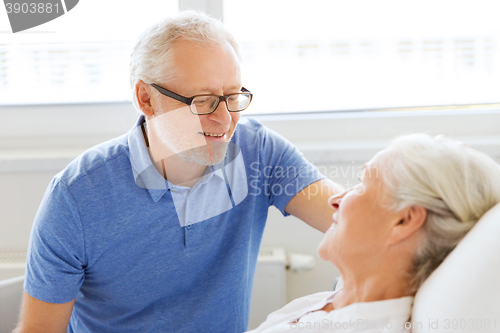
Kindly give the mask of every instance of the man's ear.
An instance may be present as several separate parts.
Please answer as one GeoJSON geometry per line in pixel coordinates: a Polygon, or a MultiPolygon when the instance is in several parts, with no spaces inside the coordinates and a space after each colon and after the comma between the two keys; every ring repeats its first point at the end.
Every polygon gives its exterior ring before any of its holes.
{"type": "Polygon", "coordinates": [[[404,209],[400,212],[399,220],[395,222],[393,226],[390,234],[389,241],[393,244],[398,243],[414,235],[421,229],[425,222],[427,215],[427,211],[423,206],[411,206],[404,209]]]}
{"type": "Polygon", "coordinates": [[[154,117],[154,110],[151,103],[151,91],[150,86],[140,79],[136,84],[135,89],[136,97],[140,108],[147,118],[151,118],[154,117]]]}

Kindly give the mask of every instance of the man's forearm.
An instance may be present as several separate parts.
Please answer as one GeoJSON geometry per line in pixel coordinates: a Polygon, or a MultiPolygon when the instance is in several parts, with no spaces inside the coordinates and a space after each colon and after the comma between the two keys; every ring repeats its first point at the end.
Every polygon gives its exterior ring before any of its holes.
{"type": "Polygon", "coordinates": [[[327,230],[332,222],[332,218],[333,210],[329,207],[328,202],[329,197],[343,192],[344,190],[342,186],[328,179],[322,179],[308,186],[292,198],[285,208],[285,211],[290,214],[297,217],[311,226],[323,232],[327,230]]]}
{"type": "Polygon", "coordinates": [[[74,303],[74,300],[68,303],[58,304],[44,302],[37,299],[24,292],[23,302],[19,324],[13,333],[44,333],[48,332],[55,333],[65,333],[70,319],[74,303]]]}

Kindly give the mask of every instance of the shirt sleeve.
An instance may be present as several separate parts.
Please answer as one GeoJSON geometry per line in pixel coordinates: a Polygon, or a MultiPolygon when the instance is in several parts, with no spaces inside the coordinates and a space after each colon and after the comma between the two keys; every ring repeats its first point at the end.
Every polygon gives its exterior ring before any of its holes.
{"type": "Polygon", "coordinates": [[[72,301],[77,295],[84,278],[85,261],[86,261],[82,228],[77,207],[68,189],[58,179],[53,179],[46,191],[41,204],[35,218],[31,233],[27,256],[27,262],[24,286],[25,291],[33,297],[46,302],[55,303],[66,303],[72,301]]]}
{"type": "Polygon", "coordinates": [[[279,209],[284,216],[290,215],[285,212],[285,208],[289,201],[298,193],[309,185],[321,179],[325,178],[312,163],[308,162],[297,148],[284,138],[275,132],[262,126],[263,135],[260,159],[261,159],[260,172],[264,192],[269,198],[269,203],[279,209]]]}

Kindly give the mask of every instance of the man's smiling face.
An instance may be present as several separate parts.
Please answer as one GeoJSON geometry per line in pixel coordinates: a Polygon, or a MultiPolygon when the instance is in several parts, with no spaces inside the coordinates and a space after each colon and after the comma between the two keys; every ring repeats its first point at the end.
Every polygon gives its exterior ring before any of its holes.
{"type": "MultiPolygon", "coordinates": [[[[169,97],[162,95],[152,87],[151,103],[156,115],[148,120],[148,124],[151,141],[157,139],[159,145],[165,147],[165,158],[174,154],[189,162],[204,165],[211,165],[220,163],[225,157],[227,145],[233,134],[240,117],[240,113],[227,111],[226,102],[221,102],[213,113],[206,115],[196,115],[191,113],[189,106],[169,97]]],[[[158,82],[159,85],[180,95],[188,97],[205,94],[225,95],[240,92],[242,86],[239,63],[233,50],[229,44],[210,44],[184,40],[180,40],[175,43],[171,65],[174,70],[173,79],[166,83],[158,82]]]]}

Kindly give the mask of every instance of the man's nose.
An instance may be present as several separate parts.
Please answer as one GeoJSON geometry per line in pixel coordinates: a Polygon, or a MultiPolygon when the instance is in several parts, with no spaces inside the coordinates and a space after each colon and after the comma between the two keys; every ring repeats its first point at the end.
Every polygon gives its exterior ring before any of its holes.
{"type": "Polygon", "coordinates": [[[340,203],[345,194],[349,191],[347,190],[339,194],[332,196],[328,199],[328,203],[333,209],[338,210],[339,208],[340,203]]]}
{"type": "Polygon", "coordinates": [[[220,102],[216,109],[213,113],[207,115],[210,120],[215,121],[221,124],[222,125],[226,125],[226,126],[230,124],[232,118],[230,113],[227,109],[226,102],[224,101],[220,101],[220,102]]]}

